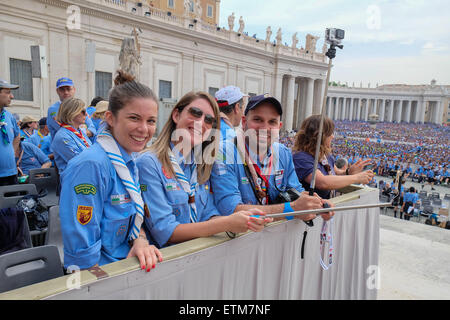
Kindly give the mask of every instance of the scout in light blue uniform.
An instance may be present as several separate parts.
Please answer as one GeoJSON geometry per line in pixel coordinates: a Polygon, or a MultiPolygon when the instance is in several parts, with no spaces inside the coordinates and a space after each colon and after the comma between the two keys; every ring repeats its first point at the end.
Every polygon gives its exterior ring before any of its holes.
{"type": "MultiPolygon", "coordinates": [[[[20,144],[23,154],[19,166],[22,171],[25,175],[29,175],[29,170],[34,169],[41,168],[43,164],[51,162],[49,158],[43,153],[41,149],[31,143],[25,142],[21,142],[20,144]]],[[[18,159],[16,157],[16,162],[18,159]]]]}
{"type": "MultiPolygon", "coordinates": [[[[62,188],[60,202],[60,209],[61,225],[64,247],[64,266],[77,265],[82,269],[91,267],[96,264],[102,265],[126,258],[130,250],[127,240],[129,227],[132,226],[136,210],[134,205],[129,195],[105,151],[99,144],[95,142],[93,146],[70,161],[62,175],[62,188]]],[[[118,144],[122,157],[132,175],[137,182],[138,176],[134,159],[118,144]]]]}
{"type": "Polygon", "coordinates": [[[5,132],[7,136],[3,137],[3,132],[0,132],[0,178],[12,176],[17,174],[17,168],[15,160],[15,154],[14,150],[13,141],[16,137],[20,135],[20,130],[15,119],[10,112],[0,107],[0,119],[2,120],[0,123],[1,130],[5,132]]]}
{"type": "Polygon", "coordinates": [[[217,101],[221,115],[220,131],[221,135],[221,141],[225,140],[234,139],[236,136],[236,134],[233,126],[237,126],[240,124],[243,113],[242,111],[243,99],[244,95],[238,87],[232,86],[229,86],[222,88],[215,93],[215,97],[217,101]],[[229,119],[225,121],[224,116],[225,116],[229,119]]]}
{"type": "Polygon", "coordinates": [[[40,148],[47,156],[52,153],[51,145],[52,141],[51,135],[49,134],[45,136],[41,137],[39,134],[39,131],[38,131],[32,135],[27,142],[31,143],[36,146],[40,148]]]}
{"type": "MultiPolygon", "coordinates": [[[[56,121],[55,118],[58,112],[59,108],[61,104],[61,101],[58,101],[48,108],[47,124],[50,131],[50,136],[54,138],[61,127],[59,125],[56,121]]],[[[97,132],[97,130],[92,120],[89,116],[87,116],[85,122],[87,129],[93,133],[93,137],[91,138],[87,138],[92,142],[97,132]]],[[[87,136],[85,128],[81,130],[83,131],[85,136],[87,136]]]]}
{"type": "MultiPolygon", "coordinates": [[[[188,203],[188,195],[182,188],[178,181],[174,178],[168,178],[161,164],[156,155],[150,152],[146,152],[137,159],[137,165],[139,172],[142,193],[144,201],[149,207],[151,219],[147,218],[145,220],[146,225],[155,243],[159,247],[165,247],[176,227],[180,224],[190,223],[190,206],[188,203]]],[[[215,206],[213,198],[210,192],[210,184],[198,185],[195,195],[198,222],[209,220],[213,216],[220,215],[215,206]]],[[[177,158],[178,162],[186,177],[189,180],[191,176],[191,164],[186,164],[182,155],[174,150],[174,154],[177,158]]]]}
{"type": "MultiPolygon", "coordinates": [[[[247,178],[244,168],[243,161],[232,140],[225,141],[223,152],[216,161],[213,168],[210,181],[214,192],[214,198],[217,209],[224,215],[228,215],[233,213],[237,205],[244,204],[258,205],[259,203],[253,192],[250,182],[251,177],[247,178]]],[[[273,152],[279,156],[278,161],[274,161],[274,166],[269,179],[269,187],[268,192],[270,200],[275,200],[280,191],[285,191],[293,187],[300,192],[305,191],[298,180],[294,167],[291,153],[289,149],[280,143],[274,143],[272,147],[273,152]]],[[[261,166],[258,159],[257,165],[261,166]]],[[[250,149],[250,155],[252,154],[250,149]]]]}
{"type": "MultiPolygon", "coordinates": [[[[79,138],[72,132],[64,128],[63,128],[57,132],[52,142],[51,147],[54,152],[54,160],[57,167],[61,174],[65,169],[69,160],[73,158],[87,148],[83,141],[79,138]]],[[[90,146],[91,144],[90,140],[84,132],[80,130],[80,131],[90,146]]]]}

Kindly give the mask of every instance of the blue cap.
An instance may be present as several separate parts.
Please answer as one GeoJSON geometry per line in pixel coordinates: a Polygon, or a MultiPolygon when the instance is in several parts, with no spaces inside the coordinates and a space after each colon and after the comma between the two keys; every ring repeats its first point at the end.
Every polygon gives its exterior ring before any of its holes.
{"type": "Polygon", "coordinates": [[[268,94],[263,94],[265,95],[252,96],[249,100],[246,107],[245,112],[244,114],[247,115],[248,111],[254,109],[259,105],[263,103],[269,103],[273,105],[281,117],[282,115],[282,107],[280,103],[277,99],[273,97],[268,94]]]}
{"type": "Polygon", "coordinates": [[[56,83],[56,88],[58,88],[64,86],[74,86],[74,85],[73,81],[69,78],[65,77],[61,77],[63,78],[58,79],[56,83]]]}

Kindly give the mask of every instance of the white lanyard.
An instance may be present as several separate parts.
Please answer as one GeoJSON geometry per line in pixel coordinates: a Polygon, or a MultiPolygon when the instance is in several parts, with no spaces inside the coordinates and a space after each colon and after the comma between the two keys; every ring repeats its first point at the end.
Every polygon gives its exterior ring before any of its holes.
{"type": "Polygon", "coordinates": [[[333,218],[332,218],[328,221],[323,221],[320,237],[320,264],[324,270],[328,270],[331,267],[332,263],[332,258],[334,249],[333,247],[332,226],[333,218]],[[328,264],[327,266],[323,260],[323,257],[325,253],[328,253],[327,254],[328,260],[328,264]],[[329,251],[325,252],[326,244],[327,242],[328,244],[328,250],[329,251]]]}

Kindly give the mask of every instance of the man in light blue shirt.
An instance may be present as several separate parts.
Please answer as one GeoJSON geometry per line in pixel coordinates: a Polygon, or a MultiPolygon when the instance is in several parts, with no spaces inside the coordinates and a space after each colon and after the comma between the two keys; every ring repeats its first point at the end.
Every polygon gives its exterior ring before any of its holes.
{"type": "MultiPolygon", "coordinates": [[[[249,139],[244,138],[240,139],[245,146],[239,146],[239,135],[236,139],[226,140],[214,165],[210,178],[216,206],[222,215],[229,215],[237,211],[258,208],[267,214],[321,208],[326,201],[317,196],[309,196],[302,187],[295,172],[291,153],[289,149],[277,142],[279,131],[282,125],[281,119],[282,111],[281,104],[274,98],[267,95],[259,95],[249,99],[242,122],[242,126],[245,134],[249,139]],[[295,189],[300,195],[297,200],[287,202],[277,199],[281,192],[295,189]],[[252,173],[252,166],[257,174],[252,173]],[[251,159],[252,163],[248,163],[247,159],[251,159]],[[248,155],[243,155],[246,151],[248,155]]],[[[305,220],[312,220],[316,215],[304,215],[299,218],[305,220]]],[[[323,215],[328,220],[331,216],[323,215]]]]}
{"type": "Polygon", "coordinates": [[[48,157],[38,147],[31,143],[23,141],[19,145],[19,151],[18,155],[16,159],[19,167],[24,175],[29,175],[29,170],[33,169],[44,168],[50,168],[52,163],[48,157]]]}
{"type": "Polygon", "coordinates": [[[28,142],[32,143],[43,151],[45,155],[47,155],[52,161],[53,157],[53,154],[51,150],[51,143],[52,141],[47,124],[46,123],[47,119],[48,118],[44,117],[39,120],[39,129],[30,137],[28,142]]]}
{"type": "Polygon", "coordinates": [[[5,109],[9,107],[14,96],[11,91],[18,88],[18,85],[8,83],[8,82],[0,78],[0,155],[1,153],[0,162],[0,185],[8,185],[17,184],[17,168],[15,160],[15,154],[18,149],[20,141],[20,131],[16,121],[12,114],[5,109]]]}
{"type": "Polygon", "coordinates": [[[244,97],[247,97],[241,91],[238,87],[232,86],[228,86],[223,88],[216,92],[215,97],[217,101],[219,107],[221,120],[220,127],[221,137],[221,141],[230,139],[234,139],[236,135],[234,128],[239,126],[243,115],[244,103],[244,97]]]}
{"type": "MultiPolygon", "coordinates": [[[[60,106],[63,101],[68,98],[74,97],[76,91],[72,80],[66,77],[64,77],[57,80],[56,87],[56,91],[59,97],[60,101],[55,102],[52,106],[49,107],[47,117],[47,125],[50,131],[51,137],[53,139],[60,128],[59,124],[54,120],[57,114],[60,106]]],[[[96,134],[96,129],[89,116],[87,116],[85,121],[87,128],[85,131],[86,135],[90,138],[92,142],[96,134]]]]}

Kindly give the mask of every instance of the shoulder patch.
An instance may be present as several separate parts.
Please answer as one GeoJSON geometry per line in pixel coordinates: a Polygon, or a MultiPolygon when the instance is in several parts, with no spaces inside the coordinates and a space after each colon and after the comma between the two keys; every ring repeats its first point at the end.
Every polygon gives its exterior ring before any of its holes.
{"type": "Polygon", "coordinates": [[[93,207],[91,206],[86,206],[78,205],[77,210],[77,220],[81,225],[85,225],[89,223],[92,217],[93,211],[93,207]]]}
{"type": "Polygon", "coordinates": [[[97,191],[95,186],[91,184],[80,184],[76,186],[75,185],[74,189],[77,194],[81,194],[88,195],[90,194],[95,195],[97,191]]]}

